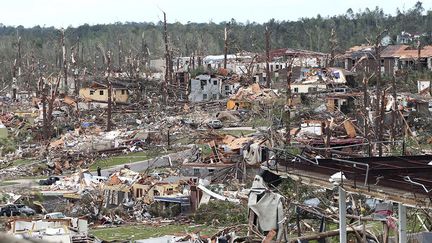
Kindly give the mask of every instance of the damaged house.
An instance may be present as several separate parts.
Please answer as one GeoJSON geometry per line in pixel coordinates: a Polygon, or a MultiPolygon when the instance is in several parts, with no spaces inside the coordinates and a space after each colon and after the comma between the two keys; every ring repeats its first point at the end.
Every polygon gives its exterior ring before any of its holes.
{"type": "Polygon", "coordinates": [[[414,48],[408,45],[394,45],[392,46],[388,46],[382,51],[381,56],[381,66],[382,70],[385,75],[393,75],[399,70],[403,69],[418,70],[424,69],[425,70],[432,70],[432,46],[430,45],[419,48],[414,48]]]}
{"type": "Polygon", "coordinates": [[[104,189],[104,197],[105,207],[116,206],[120,205],[124,203],[128,203],[132,198],[132,186],[134,182],[140,178],[139,173],[130,170],[126,168],[124,168],[119,171],[115,173],[110,176],[105,184],[104,189]]]}
{"type": "MultiPolygon", "coordinates": [[[[226,58],[227,58],[227,64],[226,69],[232,72],[240,75],[244,73],[244,70],[246,70],[246,65],[250,63],[253,59],[254,53],[238,53],[236,54],[228,54],[226,58]]],[[[208,55],[210,56],[205,56],[203,59],[203,64],[206,71],[216,70],[224,67],[224,55],[208,55]]]]}
{"type": "MultiPolygon", "coordinates": [[[[316,52],[307,50],[294,49],[290,48],[281,48],[283,49],[270,50],[270,57],[269,68],[272,78],[272,82],[276,85],[281,82],[281,85],[286,84],[286,69],[291,63],[294,68],[306,67],[309,68],[317,68],[326,66],[328,55],[327,53],[316,52]],[[280,74],[285,72],[285,78],[280,74]]],[[[267,80],[266,67],[267,64],[265,54],[260,57],[259,63],[255,64],[254,68],[254,72],[253,81],[263,85],[265,85],[267,80]]]]}
{"type": "MultiPolygon", "coordinates": [[[[80,89],[79,93],[80,97],[86,100],[100,102],[108,102],[108,86],[109,85],[97,82],[93,82],[92,84],[86,87],[80,89]]],[[[119,83],[112,83],[112,98],[114,102],[121,103],[127,103],[129,98],[129,91],[126,86],[119,83]]]]}
{"type": "MultiPolygon", "coordinates": [[[[328,55],[327,53],[318,52],[307,50],[288,48],[279,49],[270,51],[270,59],[273,60],[285,63],[292,63],[293,66],[310,67],[321,67],[326,66],[326,62],[328,55]]],[[[280,66],[280,70],[284,67],[280,66]]],[[[276,68],[275,72],[278,69],[276,68]]]]}
{"type": "Polygon", "coordinates": [[[339,65],[344,67],[347,70],[354,71],[358,73],[362,72],[367,73],[371,73],[376,70],[375,51],[374,47],[369,45],[361,45],[359,46],[355,46],[350,48],[340,57],[339,62],[341,61],[344,63],[339,65]]]}
{"type": "MultiPolygon", "coordinates": [[[[294,67],[292,71],[291,84],[291,92],[294,94],[302,94],[322,92],[324,91],[329,92],[344,92],[348,87],[353,88],[357,86],[357,83],[355,81],[355,73],[345,70],[345,69],[333,67],[329,68],[314,68],[298,67],[294,67]]],[[[287,69],[283,69],[279,71],[279,78],[284,82],[276,82],[273,87],[280,89],[285,89],[286,85],[286,77],[287,69]]]]}
{"type": "Polygon", "coordinates": [[[190,88],[189,101],[193,102],[197,102],[221,99],[231,94],[235,93],[235,90],[241,85],[237,80],[233,79],[227,79],[221,76],[211,75],[206,74],[202,74],[190,80],[190,88]]]}
{"type": "MultiPolygon", "coordinates": [[[[432,70],[432,46],[430,45],[419,48],[406,45],[389,45],[381,49],[380,56],[380,68],[383,75],[393,76],[399,70],[419,70],[423,69],[432,70]]],[[[344,68],[351,71],[371,73],[377,69],[376,54],[374,46],[362,45],[352,47],[342,55],[343,63],[344,68]]]]}
{"type": "Polygon", "coordinates": [[[179,183],[172,183],[161,181],[156,181],[151,176],[147,178],[141,178],[132,185],[133,197],[137,199],[141,199],[148,203],[154,200],[154,197],[159,196],[173,196],[181,192],[179,183]]]}
{"type": "Polygon", "coordinates": [[[255,105],[266,104],[270,105],[274,100],[276,98],[280,96],[275,90],[271,89],[264,89],[260,88],[259,84],[255,83],[247,87],[240,87],[235,94],[230,96],[227,102],[227,109],[230,110],[247,109],[251,109],[255,105]]]}

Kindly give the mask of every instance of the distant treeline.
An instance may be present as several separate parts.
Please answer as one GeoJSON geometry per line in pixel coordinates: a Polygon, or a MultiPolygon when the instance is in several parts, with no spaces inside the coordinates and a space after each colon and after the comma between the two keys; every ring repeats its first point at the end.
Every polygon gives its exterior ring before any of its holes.
{"type": "MultiPolygon", "coordinates": [[[[175,56],[181,56],[219,54],[223,52],[224,40],[224,29],[228,23],[229,35],[229,52],[234,53],[242,50],[256,52],[264,52],[264,32],[267,24],[271,31],[271,49],[288,47],[306,49],[324,52],[328,52],[330,48],[330,33],[334,28],[338,42],[338,50],[342,52],[351,46],[372,41],[376,35],[386,28],[392,40],[402,31],[413,33],[428,33],[422,39],[422,44],[430,44],[432,29],[432,11],[425,11],[420,1],[411,8],[405,11],[397,10],[395,15],[387,15],[378,7],[373,10],[368,9],[358,12],[349,9],[343,14],[331,17],[323,17],[319,15],[312,18],[303,18],[296,21],[277,21],[273,19],[263,25],[254,22],[240,23],[232,19],[228,22],[214,23],[189,23],[185,24],[177,23],[168,24],[168,30],[170,46],[175,56]]],[[[119,49],[122,50],[123,59],[131,54],[135,57],[139,56],[151,59],[164,57],[163,23],[142,23],[128,22],[93,26],[85,24],[76,28],[70,27],[65,30],[65,37],[68,60],[72,51],[76,53],[75,57],[78,62],[78,66],[102,70],[104,65],[102,52],[111,50],[113,67],[119,67],[119,49]],[[149,56],[144,53],[148,48],[149,56]]],[[[32,70],[42,70],[46,72],[53,72],[61,66],[61,60],[60,31],[53,27],[41,27],[25,28],[21,26],[15,27],[0,25],[0,79],[7,81],[11,79],[12,64],[17,55],[18,36],[21,36],[21,56],[19,64],[25,72],[30,69],[32,62],[39,65],[32,70]]],[[[168,21],[170,16],[167,12],[168,21]]]]}

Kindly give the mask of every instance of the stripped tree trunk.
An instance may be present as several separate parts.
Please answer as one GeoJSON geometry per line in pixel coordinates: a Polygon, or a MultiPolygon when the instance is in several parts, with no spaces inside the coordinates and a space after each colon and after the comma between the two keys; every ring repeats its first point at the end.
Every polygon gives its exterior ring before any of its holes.
{"type": "Polygon", "coordinates": [[[292,67],[293,63],[291,62],[287,67],[287,93],[286,112],[286,122],[285,120],[286,126],[286,138],[285,136],[286,141],[286,145],[291,145],[290,128],[291,112],[290,112],[292,105],[291,83],[292,71],[292,67]]]}
{"type": "Polygon", "coordinates": [[[378,141],[378,148],[379,156],[382,156],[383,150],[382,151],[383,130],[384,130],[382,126],[384,118],[381,115],[381,99],[380,101],[381,95],[382,84],[381,69],[381,41],[383,36],[387,31],[388,30],[384,30],[376,37],[374,46],[375,50],[376,72],[377,81],[376,90],[376,96],[377,100],[376,105],[376,116],[375,127],[376,137],[378,141]]]}
{"type": "Polygon", "coordinates": [[[61,75],[59,74],[53,88],[51,84],[50,96],[48,102],[48,109],[46,115],[47,136],[47,139],[50,139],[52,135],[52,114],[54,110],[54,103],[56,98],[58,94],[58,91],[61,79],[61,75]]]}
{"type": "Polygon", "coordinates": [[[368,142],[368,156],[371,156],[371,147],[369,133],[369,111],[368,91],[367,93],[369,79],[365,77],[363,77],[363,95],[364,101],[363,99],[364,111],[364,116],[365,114],[364,121],[364,134],[368,142]]]}
{"type": "Polygon", "coordinates": [[[46,93],[47,91],[44,82],[44,81],[41,77],[39,87],[40,87],[40,91],[42,95],[41,99],[42,107],[43,128],[43,136],[44,140],[48,140],[49,139],[48,134],[48,129],[47,110],[46,103],[47,105],[47,97],[46,93]]]}
{"type": "Polygon", "coordinates": [[[68,93],[68,89],[67,72],[67,64],[66,53],[65,42],[64,33],[64,29],[62,29],[61,32],[61,36],[62,54],[62,66],[63,70],[64,86],[64,90],[66,94],[68,93]]]}
{"type": "Polygon", "coordinates": [[[332,27],[330,39],[330,44],[331,50],[329,63],[328,63],[330,67],[334,66],[335,56],[335,54],[338,42],[337,43],[336,33],[334,29],[332,27]]]}
{"type": "Polygon", "coordinates": [[[12,88],[12,100],[15,101],[17,100],[17,96],[18,80],[21,74],[21,38],[22,37],[18,36],[17,50],[16,59],[14,60],[12,74],[13,81],[12,88]]]}
{"type": "Polygon", "coordinates": [[[162,89],[163,97],[163,103],[167,104],[168,94],[168,84],[170,80],[170,74],[169,76],[170,68],[170,55],[168,43],[167,24],[166,18],[166,14],[167,13],[163,12],[164,18],[164,32],[165,52],[165,77],[162,89]]]}
{"type": "Polygon", "coordinates": [[[120,73],[122,70],[122,60],[123,56],[122,51],[122,41],[120,38],[118,41],[118,68],[120,73]]]}
{"type": "Polygon", "coordinates": [[[107,131],[111,131],[112,127],[112,123],[111,119],[112,113],[112,83],[109,77],[110,77],[111,67],[110,68],[111,60],[111,55],[110,51],[108,51],[107,56],[107,74],[106,79],[108,86],[108,97],[107,124],[107,131]]]}
{"type": "Polygon", "coordinates": [[[227,23],[224,29],[224,69],[227,69],[227,61],[228,45],[228,28],[229,24],[227,23]]]}
{"type": "Polygon", "coordinates": [[[394,103],[392,109],[393,109],[392,114],[392,131],[391,135],[392,137],[392,141],[396,141],[396,137],[397,119],[396,120],[397,116],[396,113],[398,108],[397,103],[397,99],[396,82],[396,78],[397,77],[393,76],[392,83],[392,92],[394,103]]]}
{"type": "MultiPolygon", "coordinates": [[[[266,26],[265,31],[265,38],[266,56],[266,83],[268,88],[272,87],[271,86],[271,80],[270,63],[269,65],[270,59],[270,35],[271,33],[268,27],[269,26],[266,26]]],[[[287,73],[288,74],[288,70],[287,73]]],[[[286,76],[288,77],[288,75],[286,76]]]]}

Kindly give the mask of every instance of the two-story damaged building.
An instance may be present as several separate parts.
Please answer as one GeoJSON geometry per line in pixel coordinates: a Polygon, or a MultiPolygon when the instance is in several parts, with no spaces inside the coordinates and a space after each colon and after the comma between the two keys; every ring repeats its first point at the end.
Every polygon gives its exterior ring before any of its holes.
{"type": "Polygon", "coordinates": [[[350,48],[342,55],[338,59],[340,64],[337,66],[343,66],[347,70],[354,71],[360,73],[371,73],[375,72],[377,63],[375,57],[376,53],[374,47],[369,45],[362,45],[356,46],[350,48]]]}
{"type": "MultiPolygon", "coordinates": [[[[291,91],[294,95],[295,93],[301,94],[323,92],[332,92],[336,90],[342,90],[351,88],[355,88],[357,85],[354,78],[356,74],[341,68],[332,67],[324,68],[316,68],[296,67],[292,67],[291,84],[291,91]]],[[[272,88],[281,89],[285,89],[287,84],[286,83],[286,79],[287,69],[283,69],[279,71],[279,77],[284,82],[275,82],[272,88]]]]}
{"type": "MultiPolygon", "coordinates": [[[[269,54],[270,60],[268,64],[269,72],[271,75],[272,87],[277,87],[279,82],[285,84],[285,81],[280,74],[287,71],[284,71],[287,67],[291,65],[294,67],[302,67],[315,68],[322,67],[326,66],[328,58],[328,54],[326,53],[317,52],[306,50],[287,48],[279,49],[271,50],[269,54]]],[[[266,73],[267,65],[265,53],[258,58],[258,62],[254,66],[253,81],[262,85],[265,85],[267,81],[267,71],[266,73]]]]}
{"type": "Polygon", "coordinates": [[[405,69],[409,69],[416,70],[421,69],[426,70],[432,70],[432,46],[430,45],[419,48],[414,47],[407,45],[391,45],[393,46],[388,46],[383,50],[381,54],[381,68],[384,74],[389,75],[395,74],[398,70],[405,69]]]}
{"type": "Polygon", "coordinates": [[[205,74],[201,74],[190,80],[190,84],[189,101],[194,102],[200,102],[205,101],[216,100],[221,99],[227,97],[235,92],[236,88],[240,86],[239,81],[237,77],[227,77],[205,74]]]}
{"type": "MultiPolygon", "coordinates": [[[[93,83],[86,87],[80,88],[79,93],[80,97],[86,100],[100,102],[108,102],[108,85],[97,82],[93,82],[93,83]]],[[[119,103],[127,103],[129,98],[129,91],[126,86],[119,83],[112,83],[112,101],[119,103]]]]}
{"type": "Polygon", "coordinates": [[[357,72],[358,73],[374,73],[377,69],[377,65],[379,65],[382,75],[392,76],[399,70],[432,70],[432,45],[424,46],[419,48],[408,45],[389,45],[385,47],[381,47],[379,54],[381,59],[378,62],[377,58],[377,52],[373,46],[363,45],[352,47],[348,50],[339,59],[339,66],[343,66],[345,69],[357,72]]]}

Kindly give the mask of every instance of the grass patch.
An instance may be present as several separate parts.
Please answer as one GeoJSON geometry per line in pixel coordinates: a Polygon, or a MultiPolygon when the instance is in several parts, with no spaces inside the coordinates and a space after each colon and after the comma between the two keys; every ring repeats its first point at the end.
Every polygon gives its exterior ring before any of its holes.
{"type": "Polygon", "coordinates": [[[188,233],[200,231],[201,235],[211,235],[217,232],[218,230],[214,228],[210,228],[206,226],[195,227],[187,225],[170,225],[160,226],[138,225],[132,226],[124,226],[111,228],[95,229],[90,230],[90,233],[103,240],[109,241],[118,240],[133,240],[146,239],[156,237],[160,237],[166,235],[171,235],[188,233]]]}
{"type": "MultiPolygon", "coordinates": [[[[12,178],[15,180],[24,179],[36,179],[34,180],[39,179],[37,180],[42,179],[46,179],[50,176],[46,175],[33,175],[28,176],[21,176],[12,178]]],[[[52,175],[55,176],[57,175],[52,175]]]]}
{"type": "Polygon", "coordinates": [[[14,185],[19,184],[19,183],[11,181],[2,181],[1,183],[0,181],[0,185],[1,187],[6,186],[14,185]]]}
{"type": "Polygon", "coordinates": [[[31,159],[18,159],[13,161],[13,166],[23,165],[32,163],[33,162],[35,161],[31,159]]]}
{"type": "Polygon", "coordinates": [[[202,152],[202,156],[208,156],[212,154],[212,150],[210,146],[206,143],[207,144],[200,144],[196,145],[200,148],[201,148],[202,152]]]}
{"type": "Polygon", "coordinates": [[[227,201],[218,201],[210,201],[206,204],[200,206],[194,215],[195,222],[202,224],[213,225],[218,225],[223,226],[232,225],[243,224],[247,223],[247,208],[245,205],[232,203],[227,201]]]}
{"type": "Polygon", "coordinates": [[[251,119],[245,123],[245,126],[252,126],[253,128],[258,127],[268,127],[272,125],[272,121],[270,119],[266,118],[255,118],[251,119]]]}
{"type": "Polygon", "coordinates": [[[193,143],[194,143],[195,139],[191,139],[188,135],[187,137],[183,137],[178,139],[174,139],[173,142],[173,144],[177,144],[186,145],[193,143]]]}
{"type": "Polygon", "coordinates": [[[152,150],[154,151],[144,151],[131,153],[124,155],[120,155],[101,159],[95,160],[97,161],[88,168],[92,171],[96,170],[98,166],[104,169],[115,166],[120,165],[136,162],[150,159],[170,153],[171,151],[156,151],[152,150]]]}
{"type": "Polygon", "coordinates": [[[223,134],[230,135],[238,137],[241,137],[243,135],[245,136],[256,132],[257,131],[247,130],[218,130],[218,133],[223,134]]]}

